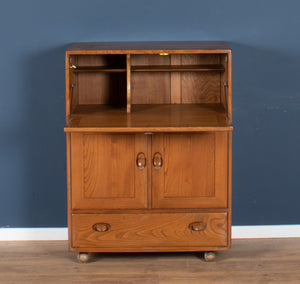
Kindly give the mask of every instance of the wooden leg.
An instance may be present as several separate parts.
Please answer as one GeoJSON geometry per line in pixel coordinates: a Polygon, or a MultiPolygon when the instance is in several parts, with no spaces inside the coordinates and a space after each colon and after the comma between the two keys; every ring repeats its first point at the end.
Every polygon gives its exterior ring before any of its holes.
{"type": "Polygon", "coordinates": [[[205,251],[204,256],[205,261],[210,262],[215,260],[215,252],[206,252],[205,251]]]}
{"type": "Polygon", "coordinates": [[[89,253],[80,253],[82,252],[78,253],[77,258],[79,262],[84,263],[88,262],[88,257],[89,259],[88,254],[89,253]]]}

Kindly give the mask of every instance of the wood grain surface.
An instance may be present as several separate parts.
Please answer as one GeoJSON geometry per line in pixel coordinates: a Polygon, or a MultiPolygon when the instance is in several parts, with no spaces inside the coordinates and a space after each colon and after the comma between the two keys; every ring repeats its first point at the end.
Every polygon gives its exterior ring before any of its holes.
{"type": "Polygon", "coordinates": [[[218,252],[215,262],[208,263],[203,260],[201,253],[155,253],[91,254],[91,259],[89,263],[85,264],[78,263],[76,259],[77,254],[68,252],[67,241],[41,241],[37,242],[25,241],[0,242],[0,249],[2,257],[0,259],[0,283],[24,283],[28,284],[53,283],[89,283],[112,284],[187,284],[212,283],[235,284],[245,283],[278,284],[298,284],[300,280],[300,238],[292,239],[260,239],[234,240],[230,251],[218,252]]]}
{"type": "Polygon", "coordinates": [[[163,132],[174,131],[178,132],[195,131],[232,131],[232,126],[227,120],[225,111],[221,104],[189,104],[183,105],[179,104],[165,104],[163,105],[132,105],[131,110],[131,114],[127,114],[126,109],[121,109],[110,106],[94,105],[85,105],[79,106],[71,117],[73,119],[68,122],[65,128],[65,132],[81,132],[85,131],[108,132],[114,131],[121,132],[141,132],[154,131],[163,132]]]}
{"type": "Polygon", "coordinates": [[[227,208],[227,190],[228,144],[226,131],[218,133],[182,134],[161,134],[153,135],[152,142],[152,151],[161,153],[163,160],[163,167],[159,170],[152,169],[152,204],[153,208],[227,208]]]}
{"type": "Polygon", "coordinates": [[[205,53],[218,53],[231,52],[231,50],[227,43],[223,41],[155,41],[148,42],[146,41],[144,42],[101,42],[79,43],[74,43],[69,46],[67,53],[72,54],[110,54],[115,53],[124,54],[128,53],[137,54],[154,54],[167,52],[178,53],[183,53],[181,52],[190,53],[198,52],[205,53]]]}
{"type": "MultiPolygon", "coordinates": [[[[220,72],[207,72],[199,74],[198,72],[185,72],[181,74],[181,89],[182,103],[220,103],[220,72]]],[[[182,65],[205,64],[214,64],[218,66],[220,62],[220,55],[215,54],[211,55],[195,54],[183,54],[181,57],[181,61],[182,65]]]]}
{"type": "Polygon", "coordinates": [[[71,133],[71,139],[72,203],[72,209],[116,209],[147,208],[147,169],[141,170],[137,168],[136,161],[138,154],[142,152],[147,154],[147,135],[137,134],[89,134],[71,133]]]}
{"type": "MultiPolygon", "coordinates": [[[[205,64],[199,65],[192,65],[193,63],[190,65],[156,65],[148,66],[150,65],[138,66],[132,66],[132,71],[135,72],[201,72],[224,71],[224,67],[221,65],[217,64],[203,65],[205,64]]],[[[111,70],[112,72],[115,71],[119,71],[120,73],[120,70],[116,69],[118,70],[111,70]]]]}
{"type": "MultiPolygon", "coordinates": [[[[162,72],[152,72],[148,73],[132,72],[131,76],[132,78],[131,88],[132,96],[132,104],[163,104],[170,103],[170,73],[162,72]]],[[[162,65],[162,66],[169,65],[170,61],[169,56],[151,55],[131,55],[131,60],[132,68],[139,68],[143,68],[143,66],[150,66],[155,65],[156,67],[162,65]]]]}
{"type": "Polygon", "coordinates": [[[170,251],[170,247],[178,248],[192,247],[201,251],[201,247],[215,246],[224,247],[227,245],[227,213],[187,213],[183,214],[179,213],[157,213],[139,214],[138,212],[131,214],[72,214],[72,246],[74,249],[79,248],[81,252],[86,248],[96,248],[96,251],[108,251],[117,252],[123,248],[127,251],[134,249],[134,251],[170,251]],[[107,232],[98,232],[93,230],[93,226],[98,223],[102,223],[109,224],[110,228],[107,232]],[[203,230],[199,231],[193,231],[189,226],[194,222],[199,222],[203,223],[203,230]]]}

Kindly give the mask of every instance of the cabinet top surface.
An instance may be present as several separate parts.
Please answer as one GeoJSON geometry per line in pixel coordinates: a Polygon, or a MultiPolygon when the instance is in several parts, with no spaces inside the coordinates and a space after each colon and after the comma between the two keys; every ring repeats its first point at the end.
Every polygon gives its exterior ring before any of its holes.
{"type": "Polygon", "coordinates": [[[67,50],[68,53],[76,53],[80,51],[86,52],[91,51],[98,51],[102,52],[107,51],[117,52],[126,54],[127,53],[146,51],[150,52],[157,52],[168,51],[173,52],[177,51],[180,52],[199,51],[230,52],[231,49],[227,43],[223,41],[158,41],[153,41],[149,42],[145,41],[139,42],[85,42],[75,43],[71,44],[67,50]]]}

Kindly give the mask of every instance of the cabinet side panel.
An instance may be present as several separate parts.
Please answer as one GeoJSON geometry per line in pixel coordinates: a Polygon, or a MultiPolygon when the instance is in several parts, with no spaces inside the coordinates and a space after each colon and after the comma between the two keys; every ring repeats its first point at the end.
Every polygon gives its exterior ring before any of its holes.
{"type": "Polygon", "coordinates": [[[225,55],[221,55],[221,63],[224,67],[225,68],[224,72],[220,73],[220,84],[221,82],[220,89],[220,101],[225,110],[228,112],[228,100],[227,102],[228,94],[228,54],[223,54],[225,55]]]}
{"type": "Polygon", "coordinates": [[[232,132],[228,132],[228,246],[230,249],[231,245],[231,241],[232,221],[232,132]]]}
{"type": "Polygon", "coordinates": [[[69,65],[69,55],[66,51],[65,56],[65,88],[66,112],[66,122],[68,121],[70,114],[70,82],[69,65]]]}
{"type": "Polygon", "coordinates": [[[232,56],[231,52],[229,53],[228,54],[228,94],[227,98],[228,104],[228,113],[229,121],[232,122],[232,56]]]}
{"type": "Polygon", "coordinates": [[[71,215],[71,172],[71,152],[70,154],[71,148],[71,135],[72,134],[68,133],[66,135],[66,159],[67,179],[67,198],[68,218],[68,244],[69,250],[72,246],[72,238],[71,234],[72,228],[71,224],[72,220],[71,215]]]}

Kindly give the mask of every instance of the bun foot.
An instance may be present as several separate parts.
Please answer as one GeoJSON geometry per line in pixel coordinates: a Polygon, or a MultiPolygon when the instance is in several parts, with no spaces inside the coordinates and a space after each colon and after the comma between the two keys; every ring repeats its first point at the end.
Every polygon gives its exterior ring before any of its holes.
{"type": "Polygon", "coordinates": [[[210,262],[214,261],[215,259],[215,255],[216,257],[215,252],[206,252],[205,251],[204,256],[205,261],[210,262]]]}
{"type": "Polygon", "coordinates": [[[77,258],[79,262],[84,263],[88,262],[89,257],[88,254],[89,253],[78,253],[77,258]]]}

